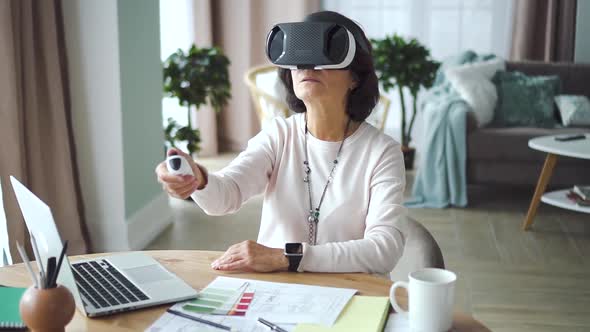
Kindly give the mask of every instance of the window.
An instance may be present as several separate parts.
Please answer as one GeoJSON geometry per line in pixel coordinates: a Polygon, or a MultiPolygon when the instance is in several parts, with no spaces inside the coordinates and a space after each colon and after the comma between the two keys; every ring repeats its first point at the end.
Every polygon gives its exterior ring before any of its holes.
{"type": "MultiPolygon", "coordinates": [[[[192,9],[192,0],[184,0],[172,1],[160,0],[160,30],[161,58],[162,62],[171,54],[180,49],[187,51],[194,40],[193,32],[192,9]]],[[[163,117],[163,126],[168,125],[168,118],[172,118],[178,122],[181,126],[186,126],[188,121],[187,116],[187,106],[179,106],[177,98],[163,97],[162,101],[163,117]]],[[[196,117],[193,117],[193,126],[195,126],[196,117]]]]}
{"type": "MultiPolygon", "coordinates": [[[[403,36],[416,38],[430,50],[433,57],[439,61],[447,57],[470,49],[478,53],[493,53],[507,59],[510,50],[512,21],[512,0],[349,0],[323,0],[322,7],[326,10],[336,11],[361,23],[365,32],[369,38],[379,38],[396,33],[403,36]]],[[[398,94],[391,92],[387,95],[392,101],[385,132],[396,138],[400,138],[400,103],[398,94]]],[[[415,142],[420,138],[420,120],[416,119],[413,136],[415,142]]],[[[407,108],[411,107],[410,98],[406,98],[407,108]]]]}

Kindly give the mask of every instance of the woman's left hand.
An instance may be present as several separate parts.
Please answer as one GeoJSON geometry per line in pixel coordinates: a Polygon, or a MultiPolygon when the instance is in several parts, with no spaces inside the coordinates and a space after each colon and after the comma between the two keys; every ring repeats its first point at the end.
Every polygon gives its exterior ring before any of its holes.
{"type": "Polygon", "coordinates": [[[283,249],[271,248],[259,244],[254,241],[249,240],[231,246],[223,255],[212,263],[211,267],[216,270],[229,271],[266,272],[281,271],[287,271],[289,265],[288,260],[284,255],[283,249]]]}

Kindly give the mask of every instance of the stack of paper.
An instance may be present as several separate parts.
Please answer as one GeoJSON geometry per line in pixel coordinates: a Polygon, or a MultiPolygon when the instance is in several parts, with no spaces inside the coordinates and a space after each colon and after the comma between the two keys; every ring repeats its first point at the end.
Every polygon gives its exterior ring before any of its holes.
{"type": "Polygon", "coordinates": [[[389,311],[389,297],[358,296],[354,296],[343,311],[336,322],[332,327],[308,324],[298,324],[293,332],[325,332],[329,331],[354,332],[375,332],[382,331],[389,311]]]}
{"type": "MultiPolygon", "coordinates": [[[[261,317],[290,331],[299,323],[317,324],[331,327],[336,321],[340,314],[357,290],[327,287],[311,286],[296,284],[279,283],[223,277],[218,277],[204,290],[216,290],[216,294],[209,293],[207,302],[199,295],[196,301],[192,301],[175,304],[171,309],[200,318],[234,328],[242,332],[267,331],[269,329],[257,323],[257,319],[261,317]],[[238,292],[244,284],[248,284],[243,294],[253,293],[254,295],[243,317],[214,315],[202,312],[204,307],[215,307],[219,304],[212,300],[211,295],[221,295],[238,292]]],[[[188,323],[199,329],[208,330],[207,326],[190,320],[167,313],[152,325],[147,331],[175,331],[186,330],[188,323]]]]}

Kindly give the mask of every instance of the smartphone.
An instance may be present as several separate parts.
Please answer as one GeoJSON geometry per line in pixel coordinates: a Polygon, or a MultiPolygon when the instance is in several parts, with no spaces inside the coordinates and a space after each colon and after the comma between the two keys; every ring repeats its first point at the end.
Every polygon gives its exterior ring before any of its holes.
{"type": "Polygon", "coordinates": [[[566,135],[560,135],[555,137],[555,140],[560,141],[568,141],[584,139],[586,138],[585,134],[568,134],[566,135]]]}

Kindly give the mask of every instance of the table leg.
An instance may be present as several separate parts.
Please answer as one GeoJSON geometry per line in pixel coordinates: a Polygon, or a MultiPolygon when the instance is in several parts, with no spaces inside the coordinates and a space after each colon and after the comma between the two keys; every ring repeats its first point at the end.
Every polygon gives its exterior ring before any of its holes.
{"type": "Polygon", "coordinates": [[[526,217],[521,228],[526,231],[532,224],[538,207],[542,196],[551,177],[557,160],[557,155],[550,153],[548,153],[543,166],[530,206],[526,217]]]}

